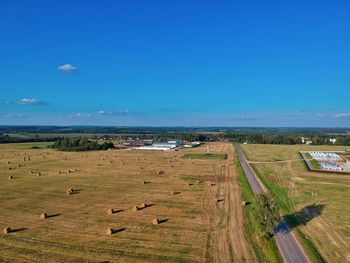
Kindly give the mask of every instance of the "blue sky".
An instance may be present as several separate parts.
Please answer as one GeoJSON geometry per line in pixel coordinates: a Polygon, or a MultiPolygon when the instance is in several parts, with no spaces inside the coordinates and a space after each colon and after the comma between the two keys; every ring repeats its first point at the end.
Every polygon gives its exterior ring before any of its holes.
{"type": "Polygon", "coordinates": [[[309,126],[350,127],[350,1],[181,1],[26,1],[6,0],[0,2],[0,124],[110,125],[193,126],[309,126]]]}

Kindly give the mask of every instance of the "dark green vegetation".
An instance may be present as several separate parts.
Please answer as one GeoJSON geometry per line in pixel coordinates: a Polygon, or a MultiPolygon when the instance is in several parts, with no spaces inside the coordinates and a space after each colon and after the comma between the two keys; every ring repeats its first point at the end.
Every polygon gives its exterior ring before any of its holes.
{"type": "Polygon", "coordinates": [[[227,156],[226,154],[222,154],[204,153],[188,153],[183,156],[183,158],[188,159],[208,159],[223,160],[227,158],[227,156]]]}
{"type": "Polygon", "coordinates": [[[308,152],[304,154],[307,159],[313,159],[310,153],[309,154],[308,152]]]}
{"type": "Polygon", "coordinates": [[[313,159],[311,160],[310,161],[310,162],[313,168],[316,169],[321,169],[321,168],[320,164],[315,160],[313,159]]]}
{"type": "Polygon", "coordinates": [[[247,178],[237,158],[235,163],[239,174],[239,180],[242,191],[242,198],[246,203],[244,209],[245,221],[245,230],[255,252],[260,263],[261,262],[284,262],[280,254],[279,254],[277,246],[274,239],[264,237],[264,232],[265,232],[256,216],[257,199],[252,190],[250,186],[247,178]]]}
{"type": "Polygon", "coordinates": [[[106,150],[114,147],[113,143],[109,142],[105,142],[99,145],[96,141],[92,141],[86,138],[81,137],[79,138],[66,138],[62,140],[56,141],[52,146],[52,148],[57,149],[63,151],[89,151],[102,150],[106,150]]]}
{"type": "Polygon", "coordinates": [[[272,237],[274,234],[274,227],[278,224],[279,220],[278,210],[279,210],[277,203],[271,195],[267,193],[259,193],[256,197],[257,201],[256,204],[256,208],[255,210],[256,216],[260,224],[264,230],[267,237],[272,237]]]}

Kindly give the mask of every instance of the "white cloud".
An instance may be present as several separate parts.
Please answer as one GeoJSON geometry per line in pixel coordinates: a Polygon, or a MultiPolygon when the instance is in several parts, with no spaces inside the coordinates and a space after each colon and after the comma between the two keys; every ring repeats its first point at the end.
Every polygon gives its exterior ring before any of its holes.
{"type": "Polygon", "coordinates": [[[127,109],[120,109],[122,110],[110,111],[101,110],[97,112],[100,115],[129,115],[136,114],[137,112],[133,110],[127,109]]]}
{"type": "Polygon", "coordinates": [[[17,104],[26,105],[39,105],[46,104],[36,99],[32,98],[24,98],[16,102],[17,104]]]}
{"type": "Polygon", "coordinates": [[[107,111],[101,110],[97,112],[99,115],[110,115],[114,113],[111,111],[107,111]]]}
{"type": "Polygon", "coordinates": [[[137,112],[132,110],[126,109],[121,109],[123,110],[119,110],[118,113],[124,115],[134,114],[137,112]]]}
{"type": "Polygon", "coordinates": [[[92,116],[91,114],[87,113],[76,113],[75,116],[76,117],[88,118],[92,116]]]}
{"type": "Polygon", "coordinates": [[[345,118],[350,117],[350,113],[337,113],[333,115],[335,116],[333,117],[338,118],[345,118]]]}
{"type": "Polygon", "coordinates": [[[77,71],[78,69],[77,67],[72,65],[73,64],[65,64],[60,66],[59,65],[58,69],[60,72],[67,73],[73,73],[77,71]]]}

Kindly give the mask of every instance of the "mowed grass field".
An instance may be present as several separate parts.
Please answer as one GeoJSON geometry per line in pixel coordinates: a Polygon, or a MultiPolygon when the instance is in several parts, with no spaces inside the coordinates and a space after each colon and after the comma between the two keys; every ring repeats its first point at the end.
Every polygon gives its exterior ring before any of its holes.
{"type": "MultiPolygon", "coordinates": [[[[349,147],[329,146],[313,146],[297,145],[293,146],[279,145],[241,145],[246,154],[247,158],[269,188],[274,192],[278,199],[283,213],[296,233],[306,234],[311,240],[314,245],[325,261],[330,262],[350,262],[350,175],[311,172],[307,171],[298,152],[310,150],[340,150],[349,149],[349,147]],[[296,217],[300,219],[297,223],[296,217]]],[[[300,234],[297,236],[308,252],[307,244],[300,234]]],[[[316,259],[311,254],[310,259],[316,259]]]]}
{"type": "MultiPolygon", "coordinates": [[[[204,262],[213,262],[214,254],[220,252],[210,239],[211,221],[223,221],[219,218],[213,218],[218,212],[216,196],[223,184],[212,184],[207,182],[217,182],[222,176],[222,168],[228,162],[224,160],[199,160],[182,158],[185,153],[198,153],[207,151],[205,146],[172,152],[138,151],[131,150],[87,152],[61,152],[45,148],[31,149],[32,146],[46,146],[45,142],[32,144],[0,144],[0,230],[8,226],[16,231],[8,234],[0,233],[0,261],[7,262],[204,262]],[[142,203],[149,204],[146,208],[133,212],[132,207],[142,203]],[[112,228],[120,232],[109,235],[105,234],[108,228],[112,228]],[[153,218],[164,220],[160,225],[152,225],[153,218]],[[75,194],[69,195],[65,192],[70,188],[78,190],[75,194]],[[46,219],[39,219],[40,213],[47,213],[50,217],[46,219]],[[111,208],[121,211],[110,215],[106,211],[111,208]]],[[[227,144],[213,143],[209,146],[213,153],[227,154],[227,144]]],[[[221,229],[226,229],[222,224],[221,229]]]]}

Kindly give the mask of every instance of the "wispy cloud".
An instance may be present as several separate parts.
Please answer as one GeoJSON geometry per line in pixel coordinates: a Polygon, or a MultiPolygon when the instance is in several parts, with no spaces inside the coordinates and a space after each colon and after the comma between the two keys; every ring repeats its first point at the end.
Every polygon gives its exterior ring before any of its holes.
{"type": "Polygon", "coordinates": [[[77,71],[78,69],[77,67],[71,64],[66,64],[59,66],[58,69],[60,72],[67,73],[73,73],[77,71]]]}
{"type": "Polygon", "coordinates": [[[2,117],[9,118],[19,118],[24,117],[24,115],[20,113],[5,113],[0,115],[2,115],[2,117]]]}
{"type": "Polygon", "coordinates": [[[102,115],[130,115],[137,114],[138,112],[134,110],[126,109],[120,109],[122,110],[111,111],[101,110],[97,112],[97,114],[102,115]]]}
{"type": "Polygon", "coordinates": [[[122,109],[122,110],[117,111],[117,113],[124,115],[136,114],[137,112],[133,110],[126,109],[122,109]]]}
{"type": "Polygon", "coordinates": [[[73,114],[74,117],[83,118],[88,118],[92,117],[92,115],[88,113],[81,113],[80,112],[76,113],[74,116],[73,114]]]}
{"type": "Polygon", "coordinates": [[[240,116],[239,118],[240,120],[244,120],[249,121],[249,120],[253,120],[256,118],[249,116],[240,116]]]}
{"type": "MultiPolygon", "coordinates": [[[[48,103],[43,101],[37,100],[39,99],[29,98],[25,98],[21,99],[14,103],[21,105],[47,105],[48,103]]],[[[10,104],[10,102],[5,102],[8,104],[10,104]]]]}
{"type": "Polygon", "coordinates": [[[337,113],[333,115],[335,116],[333,117],[338,118],[346,118],[350,117],[350,113],[337,113]]]}
{"type": "Polygon", "coordinates": [[[320,113],[315,115],[317,116],[316,117],[320,118],[324,118],[326,116],[324,114],[320,113]]]}
{"type": "Polygon", "coordinates": [[[97,114],[102,115],[111,115],[114,113],[111,111],[107,111],[101,110],[97,112],[97,114]]]}

